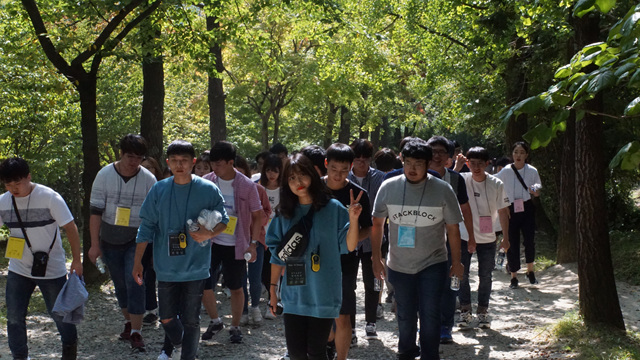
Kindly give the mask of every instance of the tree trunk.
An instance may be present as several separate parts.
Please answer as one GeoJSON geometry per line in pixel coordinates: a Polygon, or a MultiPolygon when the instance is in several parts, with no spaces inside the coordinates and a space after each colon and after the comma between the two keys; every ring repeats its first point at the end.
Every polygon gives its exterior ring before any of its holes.
{"type": "Polygon", "coordinates": [[[163,56],[153,56],[144,59],[142,64],[143,70],[143,96],[140,126],[140,134],[147,140],[148,146],[148,156],[155,158],[160,164],[163,152],[163,113],[165,90],[164,85],[163,56]]]}
{"type": "MultiPolygon", "coordinates": [[[[83,140],[82,145],[84,169],[82,176],[82,181],[84,193],[82,208],[82,225],[81,223],[82,235],[83,259],[89,259],[88,252],[91,246],[91,239],[89,227],[90,209],[90,194],[93,182],[100,168],[98,145],[98,137],[96,113],[97,100],[96,87],[96,75],[90,74],[79,81],[78,89],[81,105],[81,131],[83,140]]],[[[83,268],[84,276],[87,282],[94,280],[99,276],[98,269],[89,261],[83,261],[83,268]]]]}
{"type": "Polygon", "coordinates": [[[394,137],[389,124],[389,118],[390,117],[386,116],[382,118],[381,133],[381,140],[380,147],[386,147],[393,148],[399,144],[394,144],[393,141],[394,137]]]}
{"type": "Polygon", "coordinates": [[[279,114],[280,110],[281,109],[277,108],[273,111],[272,117],[273,115],[274,123],[273,140],[272,144],[275,144],[279,142],[279,114]]]}
{"type": "Polygon", "coordinates": [[[378,150],[380,147],[380,142],[381,124],[377,124],[373,131],[371,133],[371,140],[370,140],[373,146],[374,152],[378,150]]]}
{"type": "MultiPolygon", "coordinates": [[[[521,50],[525,44],[525,40],[519,37],[514,42],[516,50],[515,54],[507,62],[506,72],[503,76],[506,86],[506,105],[511,106],[527,98],[527,86],[526,73],[523,66],[526,55],[525,50],[521,50]]],[[[506,137],[506,141],[505,145],[508,151],[514,142],[523,141],[522,137],[528,130],[528,123],[526,114],[522,114],[516,117],[512,117],[508,122],[505,133],[506,137]]]]}
{"type": "Polygon", "coordinates": [[[327,121],[323,138],[323,146],[326,150],[332,143],[333,141],[332,134],[335,126],[337,112],[340,107],[329,101],[328,104],[329,110],[327,118],[327,121]]]}
{"type": "Polygon", "coordinates": [[[340,129],[338,138],[338,142],[345,144],[349,143],[350,136],[351,118],[351,114],[348,108],[344,105],[340,107],[341,111],[340,122],[340,129]]]}
{"type": "Polygon", "coordinates": [[[269,113],[261,113],[263,114],[259,114],[259,115],[261,119],[261,138],[262,150],[266,151],[267,150],[269,149],[269,128],[268,130],[269,120],[270,116],[269,113]]]}
{"type": "MultiPolygon", "coordinates": [[[[215,71],[210,71],[208,82],[208,99],[210,119],[210,133],[211,147],[216,142],[222,140],[226,140],[227,135],[226,128],[225,94],[224,93],[222,75],[225,70],[223,66],[221,44],[215,41],[210,47],[210,52],[215,60],[215,71]]],[[[207,31],[219,30],[220,24],[215,17],[207,16],[206,20],[207,24],[207,31]]]]}

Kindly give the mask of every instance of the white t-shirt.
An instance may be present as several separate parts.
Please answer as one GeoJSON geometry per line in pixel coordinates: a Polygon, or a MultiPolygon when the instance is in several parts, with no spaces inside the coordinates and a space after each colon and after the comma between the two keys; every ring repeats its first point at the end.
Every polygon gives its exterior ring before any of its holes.
{"type": "MultiPolygon", "coordinates": [[[[62,246],[59,227],[66,225],[74,219],[65,202],[59,194],[50,188],[36,183],[33,190],[28,196],[15,198],[19,213],[28,236],[31,243],[32,249],[29,248],[25,241],[22,259],[10,259],[9,270],[20,275],[31,278],[31,270],[33,262],[32,252],[40,251],[49,252],[49,259],[45,276],[37,279],[54,279],[67,275],[65,252],[62,246]],[[55,236],[55,241],[50,253],[49,249],[55,236]]],[[[12,205],[11,193],[7,191],[0,196],[0,226],[6,224],[10,230],[10,236],[25,239],[12,205]]]]}
{"type": "MultiPolygon", "coordinates": [[[[233,184],[234,179],[230,180],[224,180],[218,177],[216,182],[221,192],[225,202],[224,206],[228,216],[237,217],[237,213],[235,208],[235,204],[233,184]]],[[[213,242],[220,245],[229,246],[236,246],[236,234],[232,235],[224,233],[222,233],[213,239],[213,242]]]]}
{"type": "MultiPolygon", "coordinates": [[[[496,230],[495,225],[490,233],[482,233],[480,227],[480,216],[490,216],[492,225],[499,221],[498,210],[510,206],[509,199],[506,194],[502,181],[496,177],[486,173],[485,181],[481,182],[476,182],[472,177],[472,173],[466,172],[461,174],[465,180],[466,187],[469,200],[469,205],[472,213],[474,236],[477,244],[490,243],[496,241],[495,232],[496,230]]],[[[469,237],[465,226],[460,226],[461,238],[467,241],[469,237]]]]}
{"type": "MultiPolygon", "coordinates": [[[[512,203],[517,199],[523,199],[523,201],[527,201],[531,199],[529,191],[524,188],[518,179],[510,164],[504,167],[496,176],[503,182],[506,193],[512,203]]],[[[540,188],[542,187],[540,177],[536,168],[526,163],[523,168],[518,171],[528,188],[535,184],[540,188]]]]}

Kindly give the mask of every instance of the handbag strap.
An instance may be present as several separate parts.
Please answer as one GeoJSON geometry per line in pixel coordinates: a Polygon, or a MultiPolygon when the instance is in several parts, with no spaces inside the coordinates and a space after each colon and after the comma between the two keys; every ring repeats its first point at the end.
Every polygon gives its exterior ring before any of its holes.
{"type": "MultiPolygon", "coordinates": [[[[13,202],[14,211],[17,217],[19,225],[24,236],[27,244],[29,248],[32,252],[33,254],[33,250],[26,231],[16,204],[15,198],[12,194],[12,204],[13,202]]],[[[48,253],[52,250],[53,246],[54,246],[57,235],[57,227],[56,227],[51,245],[50,245],[48,253]]]]}
{"type": "Polygon", "coordinates": [[[519,181],[526,191],[528,191],[528,188],[524,181],[522,177],[519,173],[517,169],[515,168],[514,164],[511,164],[511,168],[515,173],[519,181]]]}

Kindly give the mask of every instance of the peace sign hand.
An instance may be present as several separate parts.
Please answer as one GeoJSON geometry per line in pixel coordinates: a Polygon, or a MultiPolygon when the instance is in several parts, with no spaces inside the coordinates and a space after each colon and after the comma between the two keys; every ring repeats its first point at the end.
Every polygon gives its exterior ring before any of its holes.
{"type": "Polygon", "coordinates": [[[360,191],[359,195],[354,200],[353,189],[351,189],[350,192],[350,203],[348,211],[349,211],[349,216],[351,217],[358,218],[362,212],[362,207],[360,203],[359,202],[362,196],[363,192],[364,191],[360,191]]]}

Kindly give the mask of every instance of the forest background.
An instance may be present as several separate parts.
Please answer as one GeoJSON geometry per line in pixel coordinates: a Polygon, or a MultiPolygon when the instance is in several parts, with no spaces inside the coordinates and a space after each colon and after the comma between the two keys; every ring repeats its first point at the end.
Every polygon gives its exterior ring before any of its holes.
{"type": "MultiPolygon", "coordinates": [[[[199,152],[210,148],[215,140],[227,139],[238,146],[239,154],[249,159],[278,141],[292,150],[310,144],[325,146],[337,141],[347,143],[357,138],[370,138],[376,147],[396,147],[402,137],[410,135],[426,138],[439,134],[459,141],[465,149],[482,144],[496,157],[508,155],[511,143],[524,139],[533,144],[532,163],[539,169],[545,188],[539,208],[539,227],[557,239],[557,262],[578,262],[580,273],[580,311],[586,322],[625,329],[617,302],[610,247],[619,238],[637,242],[634,233],[640,222],[631,194],[639,182],[640,152],[638,114],[640,7],[635,1],[597,0],[359,0],[218,0],[192,1],[160,0],[78,0],[0,0],[0,158],[17,155],[29,160],[35,181],[55,188],[65,198],[77,220],[88,250],[88,194],[97,170],[118,158],[118,141],[126,133],[140,133],[150,141],[150,155],[163,162],[163,150],[172,139],[190,140],[199,152]],[[598,309],[600,303],[613,306],[598,309]]],[[[98,274],[88,261],[85,266],[89,281],[98,274]]]]}

